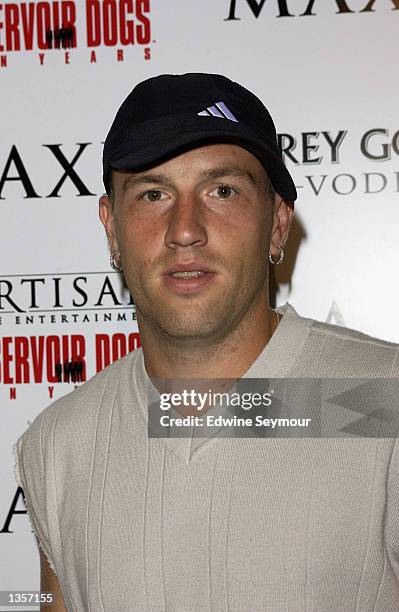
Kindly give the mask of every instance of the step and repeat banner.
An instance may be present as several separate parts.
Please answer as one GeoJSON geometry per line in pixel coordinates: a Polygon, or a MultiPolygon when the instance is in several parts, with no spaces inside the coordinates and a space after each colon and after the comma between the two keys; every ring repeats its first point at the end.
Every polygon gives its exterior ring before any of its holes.
{"type": "Polygon", "coordinates": [[[118,107],[137,82],[160,73],[219,72],[248,87],[262,99],[275,120],[284,159],[295,180],[299,195],[284,264],[276,268],[277,305],[289,301],[301,315],[353,328],[387,340],[399,342],[398,304],[399,300],[399,139],[397,58],[399,54],[399,0],[75,0],[11,2],[0,3],[0,196],[2,253],[0,275],[0,397],[1,401],[0,590],[39,589],[39,557],[21,493],[14,480],[12,446],[45,405],[69,392],[115,360],[140,346],[134,305],[120,275],[110,269],[107,242],[98,217],[98,198],[102,194],[101,161],[103,142],[118,107]]]}

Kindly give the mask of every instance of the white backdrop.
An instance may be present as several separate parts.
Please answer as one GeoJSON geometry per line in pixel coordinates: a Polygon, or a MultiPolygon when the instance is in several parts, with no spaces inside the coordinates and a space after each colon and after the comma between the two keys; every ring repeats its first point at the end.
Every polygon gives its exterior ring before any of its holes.
{"type": "Polygon", "coordinates": [[[350,327],[392,341],[399,341],[399,325],[397,316],[399,264],[399,143],[397,58],[399,53],[399,1],[389,0],[200,0],[113,0],[78,2],[3,2],[0,9],[0,85],[1,89],[0,192],[2,261],[0,283],[0,390],[2,417],[0,521],[0,589],[38,589],[39,574],[38,555],[23,504],[13,477],[12,444],[37,414],[52,400],[72,390],[78,381],[77,363],[85,363],[87,378],[115,358],[139,345],[133,308],[117,274],[109,269],[107,244],[98,219],[98,196],[102,193],[101,170],[102,143],[120,103],[138,81],[163,72],[176,73],[198,71],[223,73],[255,92],[270,110],[281,138],[287,164],[298,187],[296,221],[287,249],[287,261],[277,269],[277,304],[289,300],[300,314],[350,327]],[[52,48],[45,48],[45,29],[52,29],[54,46],[57,24],[52,16],[63,6],[65,26],[76,27],[76,48],[52,48]],[[58,382],[54,363],[73,364],[69,382],[58,382]],[[75,173],[57,186],[69,163],[75,173]],[[98,23],[91,17],[97,12],[103,16],[98,23]]]}

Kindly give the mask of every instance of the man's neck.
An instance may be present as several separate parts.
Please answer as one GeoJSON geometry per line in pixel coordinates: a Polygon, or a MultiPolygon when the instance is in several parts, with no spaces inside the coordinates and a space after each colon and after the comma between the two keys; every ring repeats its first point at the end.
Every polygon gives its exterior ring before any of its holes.
{"type": "Polygon", "coordinates": [[[140,333],[146,370],[150,378],[163,378],[167,379],[186,378],[239,378],[245,373],[263,350],[277,327],[278,319],[275,311],[265,305],[257,309],[252,316],[244,317],[238,325],[232,331],[216,341],[203,343],[187,343],[171,340],[153,332],[152,328],[144,324],[140,325],[140,333]]]}

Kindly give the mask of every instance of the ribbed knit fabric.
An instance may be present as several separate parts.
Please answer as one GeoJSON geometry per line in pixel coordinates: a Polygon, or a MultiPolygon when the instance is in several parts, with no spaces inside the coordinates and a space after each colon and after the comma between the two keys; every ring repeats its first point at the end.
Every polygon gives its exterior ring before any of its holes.
{"type": "MultiPolygon", "coordinates": [[[[390,612],[399,611],[399,446],[394,439],[182,438],[159,439],[147,438],[147,377],[141,350],[136,350],[41,412],[16,444],[16,479],[24,490],[32,526],[59,580],[68,611],[167,612],[390,612]]],[[[289,304],[279,310],[284,316],[266,347],[245,375],[249,377],[399,377],[399,346],[346,329],[301,318],[289,304]]]]}

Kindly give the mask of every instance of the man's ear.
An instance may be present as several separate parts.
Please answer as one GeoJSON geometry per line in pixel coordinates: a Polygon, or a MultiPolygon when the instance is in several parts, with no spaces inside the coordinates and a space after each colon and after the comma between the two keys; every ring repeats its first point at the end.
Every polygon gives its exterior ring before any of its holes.
{"type": "Polygon", "coordinates": [[[280,256],[280,248],[285,246],[291,224],[294,211],[294,204],[285,200],[277,193],[275,194],[274,209],[273,222],[271,234],[270,248],[270,252],[275,259],[280,256]]]}
{"type": "Polygon", "coordinates": [[[114,217],[113,204],[111,200],[108,195],[102,195],[99,200],[99,216],[101,221],[104,226],[107,236],[111,252],[116,250],[117,251],[119,250],[118,243],[116,237],[114,223],[114,217]]]}

